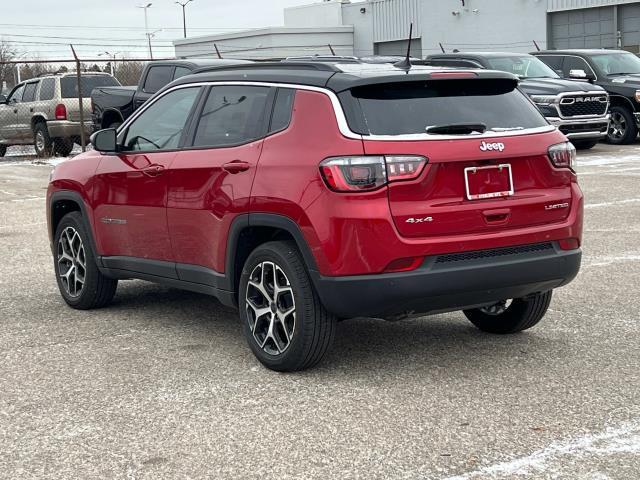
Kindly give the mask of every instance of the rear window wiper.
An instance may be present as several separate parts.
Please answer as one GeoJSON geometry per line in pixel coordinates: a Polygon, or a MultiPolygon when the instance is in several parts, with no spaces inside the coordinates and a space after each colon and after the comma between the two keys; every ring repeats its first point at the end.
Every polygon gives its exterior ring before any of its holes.
{"type": "Polygon", "coordinates": [[[426,132],[429,134],[471,134],[475,132],[482,134],[487,130],[487,125],[482,123],[453,123],[451,124],[446,124],[426,127],[426,132]]]}

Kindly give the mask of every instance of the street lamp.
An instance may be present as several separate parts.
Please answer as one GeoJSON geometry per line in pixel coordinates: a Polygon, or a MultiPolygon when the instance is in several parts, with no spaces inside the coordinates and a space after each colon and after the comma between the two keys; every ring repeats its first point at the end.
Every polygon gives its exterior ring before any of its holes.
{"type": "Polygon", "coordinates": [[[115,76],[115,67],[116,55],[124,52],[117,52],[113,53],[113,54],[107,51],[98,54],[98,56],[102,56],[105,55],[109,57],[110,57],[111,61],[110,62],[110,72],[112,76],[115,76]]]}
{"type": "Polygon", "coordinates": [[[160,29],[153,31],[154,32],[147,33],[149,48],[150,59],[153,60],[153,56],[151,44],[151,38],[153,38],[154,37],[156,33],[160,32],[164,29],[160,29]]]}
{"type": "Polygon", "coordinates": [[[138,5],[135,7],[144,9],[145,31],[145,35],[147,36],[149,48],[149,55],[151,59],[152,57],[151,42],[151,37],[148,30],[148,22],[147,9],[151,7],[153,3],[149,3],[145,5],[138,5]]]}
{"type": "Polygon", "coordinates": [[[183,19],[183,30],[184,38],[187,38],[186,27],[186,16],[185,9],[186,5],[193,1],[194,0],[187,0],[184,3],[177,1],[174,2],[182,7],[183,19]]]}

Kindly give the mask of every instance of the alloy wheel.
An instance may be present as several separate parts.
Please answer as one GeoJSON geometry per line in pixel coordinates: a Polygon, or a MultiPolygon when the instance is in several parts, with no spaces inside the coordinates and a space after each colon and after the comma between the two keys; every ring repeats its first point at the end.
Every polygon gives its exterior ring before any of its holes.
{"type": "Polygon", "coordinates": [[[84,246],[81,238],[77,230],[72,227],[66,227],[63,231],[58,241],[57,250],[58,273],[65,292],[71,297],[79,297],[84,287],[86,276],[86,258],[84,246]]]}
{"type": "Polygon", "coordinates": [[[611,115],[611,120],[609,128],[609,136],[614,138],[619,139],[623,138],[626,132],[627,128],[627,124],[626,120],[623,115],[619,112],[613,112],[611,115]]]}
{"type": "Polygon", "coordinates": [[[291,344],[295,328],[296,312],[294,294],[292,287],[285,273],[275,262],[265,261],[256,266],[251,273],[246,292],[245,306],[250,330],[259,347],[268,354],[276,356],[284,353],[291,344]]]}

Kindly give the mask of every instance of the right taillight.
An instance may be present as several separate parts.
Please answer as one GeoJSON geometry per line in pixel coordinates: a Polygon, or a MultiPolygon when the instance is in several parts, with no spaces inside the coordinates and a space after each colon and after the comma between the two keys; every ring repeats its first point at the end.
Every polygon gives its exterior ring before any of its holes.
{"type": "Polygon", "coordinates": [[[548,150],[548,156],[555,167],[560,168],[568,168],[575,172],[575,168],[577,155],[575,147],[569,142],[553,145],[548,150]]]}
{"type": "Polygon", "coordinates": [[[55,112],[54,112],[56,120],[66,120],[67,118],[67,113],[66,106],[63,104],[58,104],[55,108],[55,112]]]}
{"type": "Polygon", "coordinates": [[[350,156],[329,158],[320,163],[320,169],[324,179],[330,189],[339,192],[363,192],[375,190],[391,182],[412,180],[419,176],[429,160],[421,156],[388,155],[390,156],[350,156]]]}

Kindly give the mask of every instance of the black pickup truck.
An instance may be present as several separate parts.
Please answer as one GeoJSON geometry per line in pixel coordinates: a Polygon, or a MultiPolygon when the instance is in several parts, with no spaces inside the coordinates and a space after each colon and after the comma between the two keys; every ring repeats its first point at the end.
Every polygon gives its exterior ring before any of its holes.
{"type": "Polygon", "coordinates": [[[102,87],[94,89],[91,94],[92,108],[92,118],[94,131],[106,128],[116,128],[153,95],[163,87],[174,80],[201,68],[249,62],[244,60],[220,59],[178,59],[176,60],[153,61],[146,64],[137,86],[102,87]]]}
{"type": "Polygon", "coordinates": [[[609,105],[609,97],[601,87],[589,83],[565,80],[541,61],[529,54],[465,52],[429,55],[426,59],[427,65],[457,68],[479,68],[505,71],[516,75],[521,79],[519,88],[530,97],[551,124],[557,126],[572,142],[579,149],[590,149],[607,135],[609,123],[608,109],[609,105]]]}
{"type": "Polygon", "coordinates": [[[608,137],[608,141],[613,144],[629,144],[635,142],[640,128],[640,59],[632,53],[621,50],[586,49],[533,52],[533,54],[564,78],[582,81],[588,81],[603,88],[609,93],[611,105],[610,109],[611,121],[608,137]]]}

